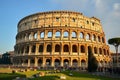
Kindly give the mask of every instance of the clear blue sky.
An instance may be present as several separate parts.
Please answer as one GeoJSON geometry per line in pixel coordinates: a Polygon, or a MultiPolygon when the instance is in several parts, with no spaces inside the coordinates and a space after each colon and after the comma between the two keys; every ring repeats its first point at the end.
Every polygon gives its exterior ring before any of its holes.
{"type": "MultiPolygon", "coordinates": [[[[3,53],[7,51],[14,50],[14,46],[16,41],[15,42],[15,37],[17,33],[17,25],[19,20],[28,15],[38,12],[48,11],[55,10],[69,10],[81,12],[86,16],[90,17],[94,16],[100,19],[105,33],[106,35],[106,42],[109,38],[116,37],[120,37],[120,0],[0,0],[0,53],[3,53]]],[[[114,51],[114,47],[112,47],[110,46],[112,51],[114,51]]]]}

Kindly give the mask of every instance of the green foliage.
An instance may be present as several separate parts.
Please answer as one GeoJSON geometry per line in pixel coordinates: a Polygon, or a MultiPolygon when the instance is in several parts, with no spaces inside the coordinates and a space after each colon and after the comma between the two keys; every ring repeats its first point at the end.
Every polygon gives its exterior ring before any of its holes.
{"type": "Polygon", "coordinates": [[[95,56],[94,56],[92,52],[91,47],[89,47],[88,50],[88,72],[96,72],[96,71],[98,67],[98,63],[95,56]]]}
{"type": "Polygon", "coordinates": [[[116,55],[118,52],[118,48],[120,44],[120,38],[112,38],[108,40],[108,43],[114,46],[115,46],[116,51],[116,55]]]}
{"type": "Polygon", "coordinates": [[[108,43],[115,46],[119,46],[120,44],[120,38],[112,38],[108,40],[108,43]]]}

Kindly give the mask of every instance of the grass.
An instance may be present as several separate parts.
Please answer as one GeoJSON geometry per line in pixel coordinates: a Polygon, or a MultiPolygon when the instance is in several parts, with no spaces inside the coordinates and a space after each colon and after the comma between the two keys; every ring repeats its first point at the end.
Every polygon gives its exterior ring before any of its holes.
{"type": "Polygon", "coordinates": [[[26,72],[18,72],[18,74],[26,75],[26,77],[30,77],[35,74],[40,72],[38,71],[30,71],[26,72]]]}
{"type": "MultiPolygon", "coordinates": [[[[31,80],[60,80],[60,76],[62,75],[66,76],[66,80],[120,80],[120,79],[106,77],[100,76],[96,76],[91,74],[85,73],[76,72],[72,71],[74,72],[66,71],[62,71],[64,72],[56,73],[50,73],[45,75],[45,76],[32,79],[28,79],[31,80]],[[70,73],[74,74],[71,76],[68,74],[70,73]]],[[[35,74],[41,72],[47,72],[45,71],[31,71],[23,72],[19,72],[12,74],[14,73],[9,73],[12,71],[8,69],[0,69],[0,80],[11,80],[18,76],[22,77],[26,77],[24,76],[29,77],[30,77],[35,74]],[[5,73],[6,72],[8,73],[5,73]]]]}
{"type": "Polygon", "coordinates": [[[27,77],[25,75],[14,73],[16,74],[8,73],[0,73],[0,80],[11,80],[19,76],[20,77],[27,77]]]}

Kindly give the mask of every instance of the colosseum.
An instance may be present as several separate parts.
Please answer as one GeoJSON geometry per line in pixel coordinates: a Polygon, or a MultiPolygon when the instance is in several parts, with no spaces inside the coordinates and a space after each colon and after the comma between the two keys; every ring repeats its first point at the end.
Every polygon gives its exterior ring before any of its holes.
{"type": "Polygon", "coordinates": [[[16,44],[14,48],[15,54],[13,59],[14,65],[18,66],[31,67],[43,67],[41,68],[50,67],[77,67],[86,68],[88,63],[88,56],[89,46],[92,50],[92,52],[96,58],[99,64],[99,67],[109,67],[110,65],[111,57],[109,47],[106,43],[105,36],[101,23],[99,19],[95,17],[87,17],[83,15],[83,14],[79,12],[67,11],[50,11],[46,12],[43,12],[37,13],[27,16],[20,20],[17,26],[16,44]]]}

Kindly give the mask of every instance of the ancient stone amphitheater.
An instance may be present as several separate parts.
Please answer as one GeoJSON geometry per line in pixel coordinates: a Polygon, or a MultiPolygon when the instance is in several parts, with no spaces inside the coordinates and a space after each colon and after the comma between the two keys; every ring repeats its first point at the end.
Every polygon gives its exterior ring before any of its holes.
{"type": "Polygon", "coordinates": [[[19,21],[17,28],[18,29],[17,32],[18,32],[16,36],[16,44],[14,48],[15,54],[13,58],[14,65],[18,66],[31,67],[44,67],[42,68],[49,67],[78,67],[85,68],[87,67],[88,57],[89,46],[92,50],[92,52],[97,59],[97,60],[99,63],[99,67],[107,67],[110,65],[111,57],[109,47],[106,43],[104,31],[103,32],[102,26],[99,19],[95,17],[87,17],[83,15],[83,14],[79,12],[67,11],[50,11],[48,12],[42,12],[30,15],[25,17],[19,21]]]}

